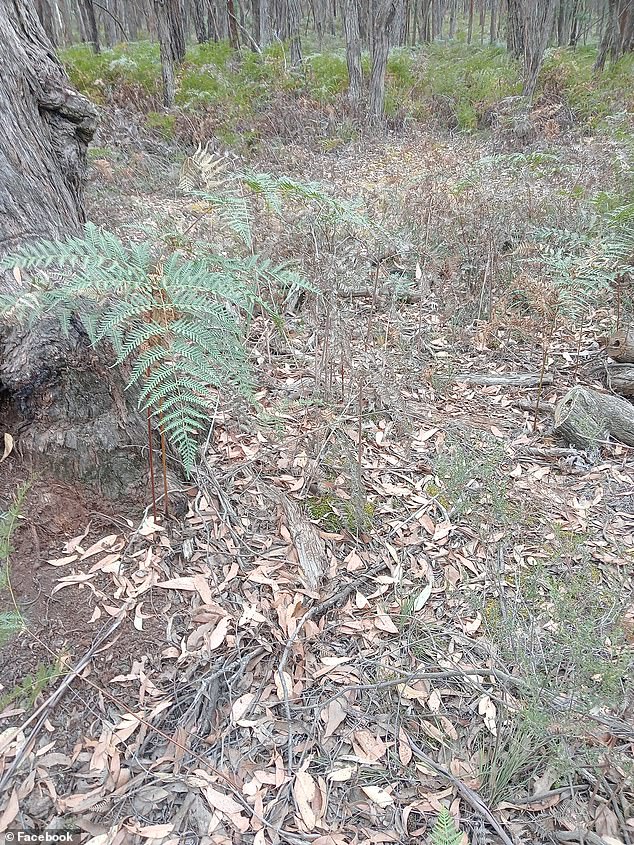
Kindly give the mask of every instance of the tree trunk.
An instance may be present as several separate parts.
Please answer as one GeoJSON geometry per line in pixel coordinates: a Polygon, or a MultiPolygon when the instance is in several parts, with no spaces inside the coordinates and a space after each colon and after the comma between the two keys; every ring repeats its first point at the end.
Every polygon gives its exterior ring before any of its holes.
{"type": "Polygon", "coordinates": [[[608,0],[608,5],[603,34],[594,68],[596,72],[603,70],[608,56],[613,60],[617,59],[620,53],[621,32],[619,25],[619,5],[618,0],[608,0]]]}
{"type": "MultiPolygon", "coordinates": [[[[83,191],[87,146],[96,128],[97,114],[91,103],[72,88],[31,5],[24,0],[0,0],[0,112],[3,130],[0,134],[0,254],[10,253],[25,242],[43,238],[57,239],[75,231],[84,222],[83,191]]],[[[129,447],[142,437],[136,414],[129,414],[113,371],[101,365],[79,330],[71,328],[69,339],[62,336],[56,323],[44,319],[32,328],[4,326],[0,331],[0,430],[11,432],[19,441],[20,453],[37,469],[74,482],[89,481],[98,485],[103,492],[115,495],[142,478],[138,451],[129,447]]],[[[0,277],[0,290],[17,289],[23,284],[21,275],[6,274],[0,277]]]]}
{"type": "Polygon", "coordinates": [[[368,116],[371,123],[376,124],[382,122],[384,115],[385,89],[385,79],[389,49],[389,29],[397,10],[396,0],[377,0],[372,30],[371,59],[371,67],[368,116]]]}
{"type": "Polygon", "coordinates": [[[239,37],[235,4],[234,0],[227,0],[226,4],[227,18],[229,33],[230,46],[235,50],[239,49],[239,37]]]}
{"type": "Polygon", "coordinates": [[[208,4],[207,0],[192,0],[190,8],[191,15],[197,42],[202,44],[210,40],[210,33],[208,27],[208,4]]]}
{"type": "Polygon", "coordinates": [[[349,78],[348,99],[353,108],[358,108],[361,98],[363,79],[361,60],[361,44],[359,24],[359,15],[358,0],[345,0],[345,6],[343,12],[343,19],[346,47],[346,54],[349,78]]]}
{"type": "Polygon", "coordinates": [[[79,4],[80,14],[82,18],[87,41],[92,42],[93,48],[95,53],[100,53],[100,43],[93,0],[78,0],[79,4]]]}
{"type": "Polygon", "coordinates": [[[60,39],[60,35],[55,26],[56,21],[53,8],[51,4],[50,0],[36,0],[36,6],[39,19],[50,41],[55,47],[59,46],[60,39]]]}
{"type": "Polygon", "coordinates": [[[553,28],[556,0],[523,0],[524,16],[524,87],[523,92],[526,97],[533,98],[537,82],[549,36],[553,28]]]}
{"type": "Polygon", "coordinates": [[[524,51],[524,27],[521,0],[508,0],[507,35],[507,49],[513,58],[518,59],[522,58],[524,51]]]}
{"type": "Polygon", "coordinates": [[[295,67],[301,66],[302,62],[301,42],[300,38],[301,16],[301,7],[300,0],[288,0],[288,20],[291,54],[291,64],[295,67]]]}
{"type": "Polygon", "coordinates": [[[259,10],[259,44],[262,49],[270,44],[271,38],[270,11],[269,4],[269,0],[258,0],[259,10]]]}
{"type": "Polygon", "coordinates": [[[170,108],[174,105],[175,93],[175,66],[184,60],[185,52],[184,20],[182,0],[154,0],[154,4],[156,19],[161,61],[163,84],[163,101],[165,106],[170,108]]]}

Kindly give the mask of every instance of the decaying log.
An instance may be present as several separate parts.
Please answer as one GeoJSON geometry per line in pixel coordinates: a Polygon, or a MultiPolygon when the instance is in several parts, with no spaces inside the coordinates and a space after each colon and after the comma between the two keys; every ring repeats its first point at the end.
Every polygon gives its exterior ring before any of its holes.
{"type": "Polygon", "coordinates": [[[576,385],[561,399],[555,409],[555,433],[574,446],[585,449],[596,447],[597,443],[608,435],[627,445],[634,446],[634,406],[624,399],[576,385]]]}
{"type": "Polygon", "coordinates": [[[606,355],[619,363],[634,363],[634,330],[630,330],[626,331],[620,331],[611,336],[608,340],[604,351],[606,355]]]}
{"type": "Polygon", "coordinates": [[[605,369],[605,380],[606,384],[611,390],[624,396],[634,396],[634,364],[626,363],[607,363],[605,369]]]}
{"type": "Polygon", "coordinates": [[[460,383],[468,383],[488,386],[503,385],[522,387],[536,387],[540,385],[549,385],[553,383],[553,376],[549,374],[540,375],[539,373],[506,374],[492,374],[462,373],[452,375],[452,381],[460,383]]]}

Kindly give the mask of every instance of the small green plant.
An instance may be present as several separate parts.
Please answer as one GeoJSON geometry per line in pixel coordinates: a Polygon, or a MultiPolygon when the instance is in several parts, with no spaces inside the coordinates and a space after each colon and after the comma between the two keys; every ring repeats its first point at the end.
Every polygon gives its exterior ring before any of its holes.
{"type": "Polygon", "coordinates": [[[174,115],[159,113],[161,112],[150,111],[146,116],[146,120],[148,127],[156,131],[164,138],[168,140],[172,139],[174,134],[176,119],[174,115]]]}
{"type": "Polygon", "coordinates": [[[65,673],[58,659],[55,664],[38,664],[36,671],[27,675],[17,684],[0,697],[0,710],[4,709],[13,702],[25,702],[29,707],[33,706],[39,696],[46,687],[65,673]]]}
{"type": "Polygon", "coordinates": [[[463,834],[457,826],[453,818],[448,809],[443,807],[440,812],[432,829],[430,840],[431,845],[459,845],[463,840],[463,834]]]}

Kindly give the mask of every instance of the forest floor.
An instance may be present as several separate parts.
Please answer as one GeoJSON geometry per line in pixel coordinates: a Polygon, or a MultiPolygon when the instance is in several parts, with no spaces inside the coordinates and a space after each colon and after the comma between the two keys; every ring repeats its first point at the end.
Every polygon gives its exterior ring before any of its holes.
{"type": "MultiPolygon", "coordinates": [[[[248,163],[254,169],[324,182],[338,197],[359,198],[385,234],[366,239],[313,226],[280,228],[263,215],[255,248],[279,257],[296,257],[322,292],[285,317],[284,339],[260,315],[250,328],[249,351],[257,376],[257,411],[229,402],[217,413],[204,460],[187,490],[188,515],[156,524],[145,508],[108,505],[38,480],[30,492],[14,547],[12,583],[28,627],[3,648],[0,675],[6,694],[27,674],[42,681],[30,706],[20,694],[5,700],[0,741],[4,776],[1,827],[80,829],[96,845],[128,842],[346,844],[427,842],[442,806],[449,807],[465,843],[575,842],[608,845],[634,842],[632,647],[634,639],[634,453],[619,443],[598,443],[592,454],[571,448],[553,437],[552,409],[572,384],[601,384],[600,336],[610,333],[616,317],[606,296],[597,296],[584,314],[551,319],[552,266],[533,257],[537,228],[586,230],[597,194],[617,195],[630,174],[625,145],[616,139],[560,133],[546,118],[531,148],[509,149],[503,138],[414,132],[322,150],[273,143],[248,163]],[[47,703],[57,673],[66,694],[47,703]],[[529,387],[504,382],[520,373],[529,377],[529,387]],[[500,383],[478,384],[481,375],[498,377],[500,383]]],[[[177,189],[181,156],[152,145],[109,146],[107,138],[91,163],[89,218],[127,237],[186,230],[197,213],[177,189]]],[[[11,455],[12,482],[24,472],[11,455]]]]}

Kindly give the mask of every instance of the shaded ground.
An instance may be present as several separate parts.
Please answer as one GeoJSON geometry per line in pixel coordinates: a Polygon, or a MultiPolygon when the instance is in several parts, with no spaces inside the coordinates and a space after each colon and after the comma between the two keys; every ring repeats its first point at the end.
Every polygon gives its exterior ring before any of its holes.
{"type": "MultiPolygon", "coordinates": [[[[105,507],[38,484],[15,542],[12,583],[41,639],[70,646],[72,667],[102,625],[120,612],[123,621],[85,678],[75,678],[64,699],[48,716],[54,730],[39,736],[10,785],[25,784],[5,800],[4,825],[79,825],[100,844],[130,841],[280,842],[325,844],[425,841],[441,807],[449,806],[467,841],[628,843],[634,838],[631,757],[634,740],[631,675],[634,462],[628,447],[599,443],[593,455],[570,449],[553,438],[549,410],[573,383],[597,384],[600,374],[599,335],[610,329],[612,313],[598,300],[581,326],[562,318],[545,348],[546,269],[527,261],[536,226],[582,226],[593,192],[614,190],[623,178],[620,144],[606,140],[553,136],[515,156],[501,155],[496,138],[398,137],[318,154],[290,146],[252,166],[330,182],[341,196],[360,197],[390,236],[326,239],[315,224],[300,232],[261,226],[258,250],[299,258],[325,295],[287,317],[288,341],[282,344],[260,317],[253,324],[249,348],[260,382],[256,411],[230,405],[218,416],[183,524],[120,526],[130,514],[118,508],[110,525],[94,519],[105,507]],[[536,411],[536,388],[472,383],[472,374],[539,374],[544,359],[548,380],[536,411]],[[59,578],[90,578],[51,595],[59,578]],[[92,519],[90,533],[66,550],[92,519]]],[[[188,227],[193,212],[176,190],[178,161],[168,163],[141,150],[112,153],[93,162],[92,218],[140,238],[142,226],[188,227]]],[[[8,686],[43,654],[24,634],[4,651],[21,655],[2,677],[8,686]]],[[[9,732],[27,713],[3,715],[2,751],[6,771],[23,741],[9,732]]],[[[204,221],[197,236],[214,234],[204,221]]]]}

